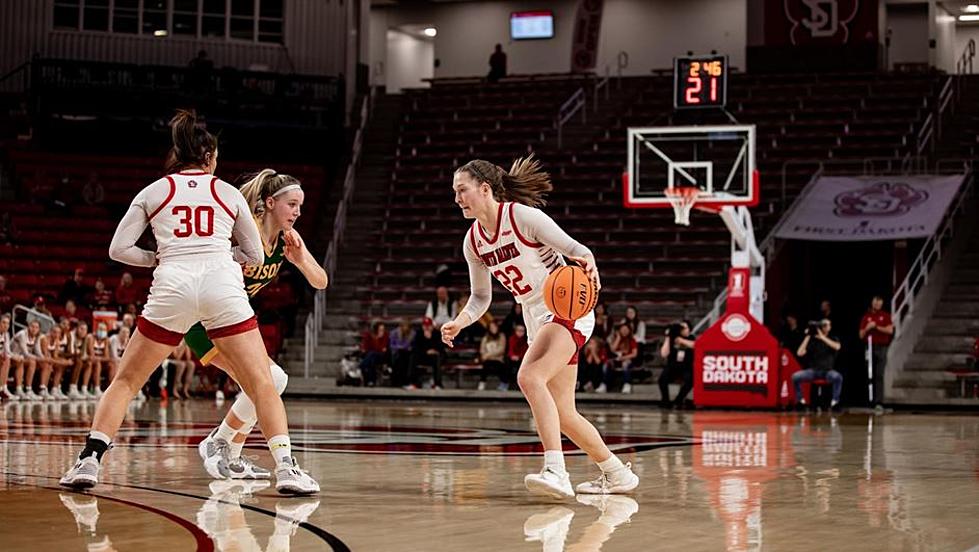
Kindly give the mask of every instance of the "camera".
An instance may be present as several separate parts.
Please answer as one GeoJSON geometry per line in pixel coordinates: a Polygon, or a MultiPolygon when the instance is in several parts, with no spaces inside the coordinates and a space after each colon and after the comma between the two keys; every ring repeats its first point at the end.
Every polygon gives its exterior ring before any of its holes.
{"type": "Polygon", "coordinates": [[[807,329],[806,331],[807,335],[813,336],[817,335],[822,325],[821,321],[811,320],[807,322],[807,329]]]}
{"type": "Polygon", "coordinates": [[[682,335],[682,324],[678,323],[675,323],[670,325],[667,329],[667,336],[670,338],[674,338],[682,335]]]}

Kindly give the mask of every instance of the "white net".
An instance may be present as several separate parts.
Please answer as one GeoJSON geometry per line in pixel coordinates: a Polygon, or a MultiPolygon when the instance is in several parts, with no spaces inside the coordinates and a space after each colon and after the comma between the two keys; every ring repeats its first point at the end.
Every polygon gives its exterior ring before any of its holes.
{"type": "Polygon", "coordinates": [[[679,225],[690,226],[689,216],[696,202],[699,193],[699,189],[695,187],[673,187],[666,189],[666,196],[674,211],[675,215],[675,223],[679,225]]]}

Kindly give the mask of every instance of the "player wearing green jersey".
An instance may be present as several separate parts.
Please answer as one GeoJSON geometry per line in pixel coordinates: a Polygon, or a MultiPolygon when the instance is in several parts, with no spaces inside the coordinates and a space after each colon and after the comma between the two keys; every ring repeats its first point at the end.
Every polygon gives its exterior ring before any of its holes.
{"type": "MultiPolygon", "coordinates": [[[[325,271],[310,253],[299,235],[293,227],[300,214],[304,194],[298,180],[265,168],[239,189],[250,205],[261,236],[264,249],[263,265],[246,267],[242,273],[247,296],[253,297],[277,276],[284,260],[294,264],[315,289],[325,289],[328,283],[325,271]]],[[[257,421],[255,408],[251,399],[243,391],[237,397],[225,419],[198,446],[206,470],[213,478],[271,478],[271,472],[240,456],[244,443],[257,421]]],[[[203,364],[214,364],[234,377],[235,371],[207,336],[202,325],[197,324],[185,336],[186,342],[203,364]]],[[[287,385],[288,375],[270,358],[270,371],[277,391],[281,394],[287,385]]]]}

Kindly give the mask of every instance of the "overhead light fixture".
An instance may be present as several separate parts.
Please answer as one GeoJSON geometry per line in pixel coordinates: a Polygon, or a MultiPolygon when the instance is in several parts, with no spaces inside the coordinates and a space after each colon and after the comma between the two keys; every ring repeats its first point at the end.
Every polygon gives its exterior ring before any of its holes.
{"type": "Polygon", "coordinates": [[[168,31],[166,30],[155,30],[153,34],[154,34],[155,37],[164,37],[168,36],[168,31]]]}
{"type": "Polygon", "coordinates": [[[960,15],[958,18],[959,21],[966,22],[972,22],[979,21],[979,14],[974,14],[976,15],[960,15]]]}
{"type": "Polygon", "coordinates": [[[968,4],[964,9],[964,11],[971,13],[975,13],[979,12],[979,4],[968,4]]]}
{"type": "Polygon", "coordinates": [[[437,34],[437,29],[433,27],[428,27],[423,30],[423,34],[424,34],[429,37],[435,37],[437,34]]]}

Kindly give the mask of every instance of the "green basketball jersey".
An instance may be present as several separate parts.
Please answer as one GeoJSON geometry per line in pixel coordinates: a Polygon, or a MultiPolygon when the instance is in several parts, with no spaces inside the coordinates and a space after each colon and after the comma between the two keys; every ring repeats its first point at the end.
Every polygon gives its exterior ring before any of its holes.
{"type": "Polygon", "coordinates": [[[285,258],[284,255],[284,249],[285,241],[282,233],[280,232],[270,250],[264,243],[265,251],[264,262],[261,266],[245,267],[243,274],[246,293],[250,298],[255,296],[258,292],[275,279],[285,258]]]}

